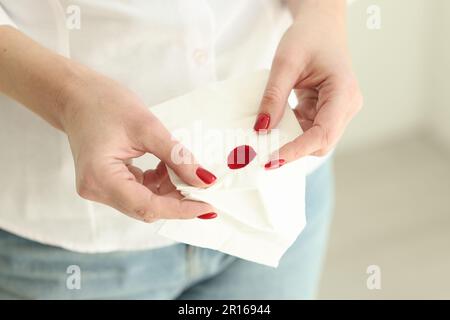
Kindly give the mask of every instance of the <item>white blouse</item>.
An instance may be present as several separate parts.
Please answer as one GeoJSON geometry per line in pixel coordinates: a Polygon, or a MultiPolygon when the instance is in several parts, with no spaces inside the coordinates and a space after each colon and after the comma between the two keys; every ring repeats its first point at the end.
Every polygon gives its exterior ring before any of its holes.
{"type": "MultiPolygon", "coordinates": [[[[151,106],[189,91],[208,82],[225,79],[263,68],[269,68],[278,41],[290,22],[290,16],[286,8],[278,0],[256,0],[236,1],[214,0],[52,0],[45,1],[27,0],[0,0],[0,24],[12,25],[45,46],[82,63],[93,69],[119,81],[137,93],[147,105],[151,106]]],[[[156,234],[159,223],[147,224],[132,219],[107,206],[82,199],[76,194],[73,161],[66,135],[56,130],[22,106],[0,94],[0,228],[30,239],[80,252],[100,252],[154,248],[174,243],[156,234]]]]}

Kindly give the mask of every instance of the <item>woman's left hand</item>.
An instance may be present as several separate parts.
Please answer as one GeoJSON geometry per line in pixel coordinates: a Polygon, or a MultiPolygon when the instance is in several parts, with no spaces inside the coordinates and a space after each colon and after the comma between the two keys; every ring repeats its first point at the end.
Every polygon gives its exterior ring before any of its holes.
{"type": "Polygon", "coordinates": [[[338,142],[350,120],[360,109],[362,105],[362,97],[355,77],[352,71],[350,59],[346,43],[345,10],[345,1],[313,1],[303,0],[296,9],[297,14],[291,27],[287,30],[279,44],[272,66],[270,76],[260,106],[254,129],[259,132],[276,127],[282,117],[290,92],[294,90],[298,98],[298,104],[294,111],[304,133],[280,148],[276,157],[265,166],[269,169],[276,168],[286,163],[307,155],[323,156],[338,142]]]}

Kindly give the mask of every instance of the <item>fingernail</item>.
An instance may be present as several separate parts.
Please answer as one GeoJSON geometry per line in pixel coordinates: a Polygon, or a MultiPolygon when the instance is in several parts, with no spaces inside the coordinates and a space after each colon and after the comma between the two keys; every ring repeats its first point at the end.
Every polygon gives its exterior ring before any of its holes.
{"type": "Polygon", "coordinates": [[[267,130],[269,126],[270,122],[270,115],[264,113],[260,113],[257,118],[254,125],[254,130],[258,132],[258,131],[263,130],[267,130]]]}
{"type": "Polygon", "coordinates": [[[212,219],[217,217],[217,214],[213,212],[209,212],[211,213],[208,213],[197,216],[197,218],[202,219],[212,219]]]}
{"type": "Polygon", "coordinates": [[[227,163],[229,168],[233,170],[238,169],[240,169],[248,165],[256,156],[256,152],[251,146],[247,145],[242,145],[233,149],[229,154],[227,158],[227,163]]]}
{"type": "Polygon", "coordinates": [[[264,166],[266,170],[269,170],[278,168],[285,164],[285,160],[283,159],[276,159],[278,160],[273,160],[266,163],[264,166]]]}
{"type": "Polygon", "coordinates": [[[209,184],[213,183],[216,180],[216,176],[202,167],[198,167],[196,171],[197,176],[201,179],[204,183],[209,184]]]}

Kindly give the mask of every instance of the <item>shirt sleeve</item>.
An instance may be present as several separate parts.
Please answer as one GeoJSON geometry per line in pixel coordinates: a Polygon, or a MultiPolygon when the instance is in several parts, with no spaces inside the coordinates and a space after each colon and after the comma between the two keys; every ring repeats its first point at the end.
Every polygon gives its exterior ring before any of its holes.
{"type": "Polygon", "coordinates": [[[7,14],[0,4],[0,25],[8,25],[17,28],[17,27],[12,20],[7,14]]]}

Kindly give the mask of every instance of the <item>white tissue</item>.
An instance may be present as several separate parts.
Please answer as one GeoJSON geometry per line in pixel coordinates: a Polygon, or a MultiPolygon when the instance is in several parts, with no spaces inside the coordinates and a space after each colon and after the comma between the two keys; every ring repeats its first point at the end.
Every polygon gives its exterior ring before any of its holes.
{"type": "Polygon", "coordinates": [[[259,104],[268,76],[268,71],[260,71],[247,76],[216,83],[163,103],[150,109],[182,144],[192,151],[199,163],[217,177],[215,184],[207,189],[196,188],[185,184],[169,169],[170,180],[186,198],[208,202],[216,208],[218,217],[210,220],[193,219],[189,220],[165,220],[158,232],[161,235],[176,241],[216,250],[248,260],[274,267],[278,265],[280,259],[305,226],[305,175],[317,166],[317,157],[308,157],[285,165],[275,170],[265,170],[264,165],[268,160],[271,153],[288,141],[298,136],[302,131],[291,109],[287,106],[277,132],[258,136],[252,129],[257,113],[259,104]],[[239,145],[251,145],[258,155],[249,165],[232,171],[227,164],[228,153],[239,145]]]}

